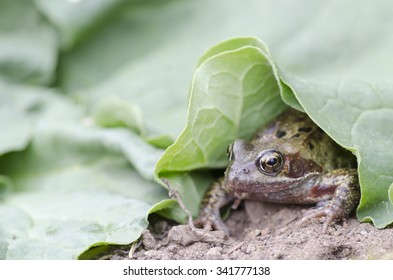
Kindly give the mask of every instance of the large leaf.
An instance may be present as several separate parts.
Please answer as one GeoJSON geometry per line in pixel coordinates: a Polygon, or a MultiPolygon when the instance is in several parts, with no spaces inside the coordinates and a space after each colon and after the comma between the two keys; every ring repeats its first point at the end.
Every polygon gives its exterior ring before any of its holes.
{"type": "Polygon", "coordinates": [[[393,145],[393,129],[391,122],[393,115],[393,87],[385,84],[368,84],[351,80],[334,82],[310,82],[300,81],[289,77],[286,81],[292,86],[297,97],[304,108],[317,124],[321,127],[335,140],[340,144],[350,150],[357,156],[359,165],[359,174],[362,196],[357,212],[358,218],[363,221],[372,221],[377,227],[382,228],[393,222],[393,197],[388,194],[392,192],[393,174],[393,153],[389,147],[393,145]]]}
{"type": "Polygon", "coordinates": [[[53,29],[38,12],[30,0],[15,0],[11,1],[5,0],[0,0],[0,76],[7,80],[17,82],[22,82],[32,84],[47,85],[53,82],[55,68],[57,61],[57,36],[53,29]]]}
{"type": "Polygon", "coordinates": [[[76,258],[84,251],[92,246],[110,244],[128,244],[135,240],[147,225],[147,216],[150,211],[156,209],[155,204],[167,199],[167,192],[157,184],[152,182],[154,165],[163,151],[156,149],[146,143],[131,131],[124,128],[101,128],[94,125],[88,117],[83,117],[78,107],[66,98],[59,95],[55,92],[36,88],[11,85],[4,85],[0,94],[1,103],[9,106],[9,116],[0,123],[0,130],[2,135],[10,134],[1,140],[4,155],[0,156],[0,212],[0,257],[10,259],[65,259],[76,258]],[[23,125],[21,130],[11,129],[7,124],[10,119],[20,120],[23,125]],[[25,134],[21,134],[25,128],[29,128],[25,134]],[[27,150],[11,152],[24,149],[29,142],[27,150]]]}
{"type": "Polygon", "coordinates": [[[58,29],[61,37],[61,42],[64,49],[70,49],[79,41],[85,38],[91,32],[99,27],[102,22],[113,14],[126,0],[113,0],[109,1],[105,0],[64,1],[60,0],[34,0],[37,6],[52,22],[58,29]]]}
{"type": "Polygon", "coordinates": [[[252,42],[246,46],[237,46],[239,41],[245,45],[243,40],[239,39],[222,44],[218,54],[213,54],[197,68],[191,87],[190,102],[188,112],[188,118],[186,127],[173,146],[167,149],[164,156],[160,160],[157,165],[158,172],[191,170],[203,167],[224,167],[227,163],[223,147],[227,147],[236,137],[248,139],[255,132],[255,126],[260,126],[275,117],[284,107],[279,95],[279,88],[272,64],[262,44],[256,47],[252,46],[252,42]],[[232,61],[233,67],[228,67],[228,61],[232,61]]]}
{"type": "MultiPolygon", "coordinates": [[[[286,85],[281,82],[283,77],[277,74],[273,63],[264,45],[256,39],[246,38],[227,41],[208,51],[203,57],[195,73],[191,91],[187,126],[174,144],[168,148],[156,167],[157,177],[169,177],[176,187],[178,178],[171,173],[184,172],[200,168],[224,166],[223,158],[225,147],[236,138],[247,138],[257,129],[282,109],[280,94],[289,105],[306,111],[317,124],[323,129],[338,143],[351,151],[357,156],[359,164],[359,174],[362,193],[362,200],[357,212],[360,220],[372,220],[377,227],[384,227],[393,221],[392,202],[389,197],[393,180],[393,153],[386,152],[386,147],[393,145],[393,130],[389,124],[392,117],[393,99],[392,87],[385,85],[369,85],[352,81],[346,81],[318,83],[300,81],[285,74],[286,85]],[[275,107],[267,101],[280,99],[275,107]]],[[[187,195],[198,198],[184,191],[187,195]]]]}
{"type": "MultiPolygon", "coordinates": [[[[272,63],[272,60],[265,47],[255,40],[236,40],[221,44],[207,52],[197,64],[197,59],[208,47],[232,36],[254,35],[266,41],[282,71],[278,75],[273,64],[273,85],[280,87],[283,100],[303,111],[301,103],[314,120],[339,142],[357,152],[363,196],[358,214],[360,218],[369,216],[382,226],[389,221],[390,203],[387,196],[391,171],[388,153],[383,145],[390,145],[389,129],[379,130],[389,114],[389,87],[370,82],[391,82],[392,65],[389,59],[393,44],[391,1],[361,2],[352,0],[327,2],[304,0],[291,1],[249,0],[246,5],[241,0],[191,1],[164,0],[104,1],[77,1],[15,0],[0,2],[0,74],[3,79],[27,83],[46,84],[51,82],[56,64],[57,38],[62,42],[60,62],[57,66],[57,84],[66,95],[35,88],[5,87],[1,84],[0,107],[0,153],[14,152],[0,158],[3,173],[0,177],[0,195],[7,203],[0,202],[7,215],[3,219],[0,232],[8,232],[6,238],[0,233],[0,254],[5,258],[10,237],[9,230],[17,228],[19,232],[30,232],[25,217],[28,213],[12,206],[9,202],[22,203],[28,188],[48,197],[37,185],[57,186],[56,173],[49,174],[44,170],[35,170],[42,164],[48,170],[58,165],[62,180],[80,186],[78,179],[86,185],[97,173],[90,170],[84,179],[75,175],[71,167],[79,166],[87,158],[91,160],[93,170],[100,171],[100,155],[111,161],[124,161],[124,165],[118,163],[119,173],[125,173],[125,164],[134,177],[117,179],[113,169],[113,185],[151,185],[149,181],[138,181],[135,169],[145,178],[151,178],[154,163],[162,152],[148,145],[138,136],[127,130],[131,128],[155,146],[166,147],[180,134],[186,123],[188,91],[193,69],[197,65],[193,84],[213,71],[205,66],[236,68],[229,59],[224,66],[223,58],[239,53],[259,52],[272,63]],[[376,99],[369,98],[369,103],[360,108],[342,97],[353,91],[365,94],[368,90],[382,95],[380,104],[374,107],[376,99]],[[309,101],[316,96],[330,97],[336,90],[340,101],[329,99],[331,111],[343,117],[345,121],[335,122],[335,114],[320,110],[325,104],[309,101]],[[83,139],[104,145],[103,150],[98,154],[81,144],[83,139]],[[53,142],[57,148],[62,146],[79,150],[73,153],[60,152],[53,156],[53,142]],[[8,163],[24,156],[33,161],[8,168],[8,163]],[[342,89],[333,79],[356,78],[366,83],[346,80],[342,89]],[[22,180],[30,169],[37,172],[37,178],[22,180]],[[366,141],[371,141],[369,146],[379,145],[374,149],[364,149],[366,141]],[[340,108],[349,108],[348,112],[338,114],[340,108]],[[47,22],[57,27],[57,35],[47,22]],[[96,128],[94,123],[99,124],[108,128],[96,128]],[[358,120],[351,119],[362,111],[358,120]],[[65,137],[65,141],[58,139],[57,134],[65,137]],[[304,82],[300,82],[293,75],[301,77],[304,82]],[[34,139],[27,151],[22,151],[34,139]],[[364,188],[374,183],[375,188],[364,188]],[[32,3],[43,13],[42,17],[32,3]],[[288,85],[281,83],[281,77],[288,85]],[[73,103],[70,97],[77,97],[73,103]],[[52,119],[53,124],[45,124],[52,119]]],[[[188,159],[171,147],[173,162],[161,163],[162,170],[195,214],[198,208],[198,202],[212,178],[209,169],[224,166],[227,135],[223,144],[217,144],[217,138],[213,132],[211,146],[199,123],[196,135],[188,128],[189,136],[194,137],[207,153],[205,160],[198,152],[197,161],[182,168],[180,163],[188,159]],[[187,168],[199,170],[187,172],[187,168]]],[[[255,127],[241,123],[238,132],[232,130],[238,123],[223,118],[217,124],[229,129],[230,137],[247,137],[255,127]]],[[[171,201],[165,201],[152,207],[168,217],[181,220],[181,213],[170,207],[171,201]]],[[[191,101],[189,112],[202,117],[202,106],[208,107],[208,101],[199,97],[200,103],[191,101]]],[[[44,251],[43,241],[38,238],[37,247],[24,245],[29,256],[32,251],[43,252],[40,257],[53,258],[44,251]]],[[[217,110],[232,104],[206,109],[206,120],[219,120],[217,110]]],[[[100,193],[105,192],[115,201],[123,201],[104,188],[93,191],[94,203],[100,200],[100,193]]],[[[142,211],[134,221],[138,232],[146,223],[142,211]]],[[[192,151],[183,134],[177,142],[188,154],[192,151]]],[[[80,238],[92,245],[100,239],[86,235],[80,238]]],[[[201,89],[191,88],[195,101],[204,87],[200,82],[201,89]]],[[[252,88],[253,78],[242,82],[252,88]]],[[[32,214],[38,207],[25,206],[32,214]]],[[[79,249],[63,257],[77,256],[79,249]]],[[[193,118],[191,113],[186,125],[193,124],[193,118]]],[[[221,97],[216,95],[211,104],[216,104],[221,97]]],[[[231,76],[223,80],[222,87],[231,80],[231,76]]],[[[214,78],[216,83],[227,75],[214,78]]],[[[218,93],[218,89],[212,88],[208,91],[218,93]]],[[[157,191],[165,193],[161,188],[151,188],[157,191]]],[[[110,233],[101,235],[103,241],[110,233]]],[[[247,108],[237,111],[247,113],[247,108]]],[[[72,198],[68,192],[65,197],[72,198]]]]}
{"type": "Polygon", "coordinates": [[[165,177],[175,189],[182,189],[185,195],[188,207],[196,214],[199,208],[200,196],[198,195],[201,191],[189,191],[196,187],[204,190],[204,185],[197,186],[186,184],[183,179],[188,171],[207,167],[214,168],[227,166],[226,148],[236,138],[249,139],[257,128],[277,116],[285,107],[280,95],[280,84],[275,67],[271,61],[267,48],[260,41],[244,38],[225,42],[209,50],[201,59],[195,72],[191,87],[187,124],[184,130],[173,145],[167,149],[162,157],[156,165],[156,172],[157,178],[165,177]]]}
{"type": "MultiPolygon", "coordinates": [[[[64,259],[75,258],[91,246],[109,244],[128,244],[135,240],[147,225],[147,215],[156,203],[166,199],[166,191],[153,182],[144,179],[130,167],[130,162],[119,151],[123,150],[122,145],[134,146],[134,151],[137,144],[129,136],[124,144],[124,131],[110,131],[72,125],[59,127],[47,125],[38,129],[30,146],[25,152],[11,153],[0,158],[0,173],[12,177],[10,189],[1,199],[0,237],[4,245],[0,255],[8,259],[64,259]]],[[[138,153],[149,153],[148,149],[138,146],[138,153]]],[[[141,165],[145,161],[142,156],[139,160],[141,165]]]]}
{"type": "Polygon", "coordinates": [[[114,94],[140,107],[148,134],[169,134],[176,138],[185,125],[187,97],[192,72],[199,57],[207,48],[231,37],[251,35],[261,38],[268,44],[278,65],[289,73],[317,79],[339,78],[344,76],[374,81],[389,81],[392,70],[387,58],[393,47],[393,37],[390,29],[393,19],[390,15],[391,1],[382,0],[376,4],[370,1],[360,4],[355,0],[325,2],[308,0],[287,1],[249,0],[246,5],[240,0],[210,0],[188,1],[158,0],[160,1],[133,1],[119,13],[115,19],[109,22],[90,38],[62,57],[60,68],[60,84],[66,92],[77,93],[89,100],[95,100],[114,94]]]}
{"type": "Polygon", "coordinates": [[[60,68],[61,73],[60,84],[67,92],[77,95],[80,100],[85,101],[92,110],[105,99],[114,96],[140,109],[146,129],[147,136],[155,138],[164,134],[174,138],[178,136],[185,121],[188,83],[192,75],[192,69],[199,54],[193,50],[194,56],[190,59],[188,52],[183,52],[183,46],[173,43],[171,36],[173,28],[179,28],[179,22],[183,17],[184,8],[181,2],[164,0],[165,1],[133,1],[117,15],[116,19],[103,27],[100,33],[92,34],[91,39],[77,46],[72,52],[64,54],[60,68]],[[183,54],[184,61],[180,58],[173,61],[170,58],[183,54]]]}
{"type": "Polygon", "coordinates": [[[0,155],[11,151],[22,150],[28,145],[38,121],[45,119],[61,122],[64,118],[70,121],[76,121],[82,118],[82,111],[67,99],[61,97],[55,91],[39,87],[27,86],[6,83],[0,81],[0,133],[1,137],[0,146],[0,155]]]}

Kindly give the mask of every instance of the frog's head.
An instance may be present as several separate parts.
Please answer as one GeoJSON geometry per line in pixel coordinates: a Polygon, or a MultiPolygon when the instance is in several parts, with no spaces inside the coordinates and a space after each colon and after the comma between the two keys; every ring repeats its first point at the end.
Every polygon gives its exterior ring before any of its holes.
{"type": "Polygon", "coordinates": [[[300,144],[288,143],[288,141],[277,141],[273,143],[267,143],[255,145],[241,140],[236,140],[228,149],[228,155],[230,163],[225,173],[225,182],[237,192],[248,193],[271,193],[278,192],[296,187],[304,184],[312,178],[316,177],[322,171],[322,167],[311,159],[311,158],[300,144]]]}

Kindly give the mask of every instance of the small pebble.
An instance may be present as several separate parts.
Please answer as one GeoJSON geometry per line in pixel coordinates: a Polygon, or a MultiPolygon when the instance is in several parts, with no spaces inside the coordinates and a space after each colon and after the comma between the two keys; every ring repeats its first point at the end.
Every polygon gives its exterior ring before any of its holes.
{"type": "Polygon", "coordinates": [[[152,251],[147,251],[143,254],[149,259],[160,260],[167,260],[172,259],[170,255],[165,252],[163,252],[155,250],[150,250],[152,251]]]}
{"type": "Polygon", "coordinates": [[[156,241],[152,234],[151,234],[149,230],[144,230],[142,233],[142,243],[145,248],[145,249],[149,250],[155,248],[156,244],[156,241]]]}
{"type": "Polygon", "coordinates": [[[261,230],[257,229],[254,230],[250,232],[246,235],[245,240],[252,240],[261,235],[261,230]]]}
{"type": "Polygon", "coordinates": [[[256,246],[253,244],[248,244],[245,251],[246,254],[250,254],[254,252],[256,250],[256,246]]]}
{"type": "Polygon", "coordinates": [[[215,260],[219,260],[223,259],[221,252],[222,252],[222,248],[220,247],[214,247],[210,249],[209,249],[206,254],[206,258],[209,259],[215,260]]]}
{"type": "Polygon", "coordinates": [[[192,244],[196,242],[216,243],[223,243],[226,237],[224,232],[220,231],[206,231],[201,229],[197,229],[193,230],[187,225],[181,225],[174,227],[170,230],[168,234],[167,243],[174,242],[179,245],[186,246],[192,244]]]}

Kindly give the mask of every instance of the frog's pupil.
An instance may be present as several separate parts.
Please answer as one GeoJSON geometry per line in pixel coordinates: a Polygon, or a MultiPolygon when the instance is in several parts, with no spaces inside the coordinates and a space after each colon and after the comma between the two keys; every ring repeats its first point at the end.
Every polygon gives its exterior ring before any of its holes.
{"type": "Polygon", "coordinates": [[[267,165],[273,166],[277,164],[278,160],[276,157],[271,157],[273,158],[269,158],[267,162],[267,165]]]}

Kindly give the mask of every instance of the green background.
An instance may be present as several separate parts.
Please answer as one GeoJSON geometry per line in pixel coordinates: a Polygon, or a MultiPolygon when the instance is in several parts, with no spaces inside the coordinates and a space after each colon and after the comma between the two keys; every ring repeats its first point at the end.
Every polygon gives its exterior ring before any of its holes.
{"type": "Polygon", "coordinates": [[[226,145],[238,137],[249,137],[257,127],[275,116],[289,105],[306,111],[314,121],[339,143],[352,151],[358,157],[362,199],[357,213],[360,220],[372,220],[376,226],[383,227],[392,222],[393,135],[393,88],[391,82],[393,66],[392,1],[320,1],[160,0],[86,0],[82,1],[38,0],[0,0],[0,259],[74,259],[91,247],[115,244],[128,244],[136,240],[147,225],[148,213],[158,211],[163,215],[180,221],[184,217],[167,197],[167,191],[156,182],[155,177],[166,176],[180,193],[194,214],[198,211],[199,200],[212,179],[209,169],[224,168],[226,145]],[[163,150],[177,139],[176,143],[168,150],[163,150]]]}

